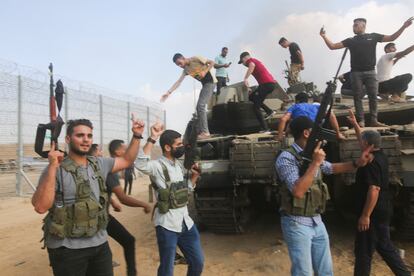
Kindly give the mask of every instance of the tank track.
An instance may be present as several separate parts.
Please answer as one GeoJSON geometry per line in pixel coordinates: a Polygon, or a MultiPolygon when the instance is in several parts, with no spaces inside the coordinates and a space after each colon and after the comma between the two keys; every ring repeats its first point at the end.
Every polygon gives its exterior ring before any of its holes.
{"type": "Polygon", "coordinates": [[[230,187],[225,189],[208,189],[196,190],[195,195],[196,199],[195,204],[197,216],[203,227],[205,227],[210,231],[216,233],[224,233],[226,234],[241,233],[245,232],[245,226],[249,219],[249,200],[242,194],[238,194],[237,188],[230,187]]]}

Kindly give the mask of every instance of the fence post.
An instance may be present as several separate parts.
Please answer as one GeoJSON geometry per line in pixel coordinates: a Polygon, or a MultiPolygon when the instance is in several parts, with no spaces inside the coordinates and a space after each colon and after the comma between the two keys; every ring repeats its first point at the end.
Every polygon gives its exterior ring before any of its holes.
{"type": "Polygon", "coordinates": [[[147,106],[147,136],[150,137],[151,133],[150,118],[150,108],[151,107],[147,106]]]}
{"type": "Polygon", "coordinates": [[[129,142],[131,138],[130,136],[131,132],[131,123],[130,119],[131,113],[130,103],[128,100],[127,105],[127,117],[126,115],[127,123],[127,141],[129,142]]]}
{"type": "Polygon", "coordinates": [[[164,129],[168,128],[167,127],[167,120],[166,122],[167,119],[166,114],[166,110],[163,111],[164,119],[164,129]]]}
{"type": "MultiPolygon", "coordinates": [[[[65,132],[66,134],[67,125],[69,118],[69,111],[68,98],[69,96],[67,91],[67,87],[64,87],[64,93],[65,91],[64,100],[64,109],[65,115],[64,113],[65,128],[65,132]]],[[[67,153],[68,151],[68,144],[65,143],[65,147],[67,153]]]]}
{"type": "Polygon", "coordinates": [[[18,196],[22,196],[23,194],[22,187],[22,183],[23,177],[21,171],[22,173],[23,167],[23,150],[22,127],[22,90],[21,77],[22,76],[18,75],[17,80],[18,81],[17,86],[17,161],[16,184],[16,195],[18,196]]]}
{"type": "Polygon", "coordinates": [[[100,145],[102,149],[104,145],[103,132],[103,99],[102,95],[99,95],[99,115],[100,133],[100,145]]]}

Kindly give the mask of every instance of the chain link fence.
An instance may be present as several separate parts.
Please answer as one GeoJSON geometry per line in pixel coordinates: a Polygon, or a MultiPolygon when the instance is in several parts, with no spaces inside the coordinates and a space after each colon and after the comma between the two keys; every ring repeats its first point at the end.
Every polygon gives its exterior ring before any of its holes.
{"type": "MultiPolygon", "coordinates": [[[[27,176],[27,172],[39,171],[46,166],[47,161],[39,157],[34,151],[34,146],[37,124],[49,122],[49,76],[46,71],[42,71],[0,59],[0,177],[8,176],[10,179],[10,174],[16,174],[15,185],[0,184],[0,196],[15,194],[22,195],[26,191],[34,188],[31,178],[27,176]]],[[[55,81],[61,79],[65,88],[64,100],[61,115],[65,122],[71,119],[85,118],[91,120],[94,126],[94,142],[101,145],[102,149],[107,153],[107,146],[112,139],[121,139],[127,141],[131,139],[131,112],[135,113],[137,117],[145,121],[147,127],[144,134],[146,137],[149,130],[149,126],[157,120],[165,123],[165,112],[160,105],[148,101],[142,98],[123,95],[114,91],[88,83],[76,81],[54,74],[55,81]]],[[[64,147],[64,136],[66,130],[64,126],[59,138],[60,147],[64,147]]],[[[51,136],[47,134],[46,139],[51,136]]]]}

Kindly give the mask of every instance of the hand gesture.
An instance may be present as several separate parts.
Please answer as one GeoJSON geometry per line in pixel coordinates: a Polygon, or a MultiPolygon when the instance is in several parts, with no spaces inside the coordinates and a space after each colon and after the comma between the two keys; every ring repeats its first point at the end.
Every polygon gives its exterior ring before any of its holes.
{"type": "Polygon", "coordinates": [[[168,91],[167,93],[163,94],[160,100],[161,102],[165,102],[169,96],[170,94],[168,91]]]}
{"type": "Polygon", "coordinates": [[[154,125],[151,126],[151,138],[155,140],[156,140],[160,137],[164,130],[164,126],[161,122],[157,121],[154,125]]]}
{"type": "Polygon", "coordinates": [[[373,158],[373,154],[371,153],[374,147],[375,146],[371,145],[365,149],[362,153],[360,157],[356,162],[357,167],[363,167],[367,165],[368,163],[372,162],[373,158]]]}
{"type": "Polygon", "coordinates": [[[405,21],[403,25],[404,29],[405,28],[409,27],[412,23],[412,22],[414,19],[414,17],[411,17],[405,21]]]}
{"type": "Polygon", "coordinates": [[[350,123],[351,123],[354,128],[358,126],[359,127],[357,120],[352,110],[350,108],[349,111],[349,116],[347,118],[350,123]]]}
{"type": "Polygon", "coordinates": [[[248,80],[246,80],[248,79],[244,80],[244,84],[248,89],[250,87],[249,84],[248,80]]]}
{"type": "Polygon", "coordinates": [[[55,142],[52,142],[50,150],[48,154],[49,165],[58,167],[63,159],[64,157],[64,153],[60,151],[56,150],[55,142]]]}
{"type": "Polygon", "coordinates": [[[367,231],[369,229],[370,223],[370,217],[366,216],[361,216],[358,221],[358,231],[360,232],[367,231]]]}
{"type": "Polygon", "coordinates": [[[200,167],[198,163],[195,163],[191,168],[191,179],[193,183],[197,181],[201,173],[201,171],[200,167]]]}
{"type": "Polygon", "coordinates": [[[151,212],[152,208],[153,207],[149,204],[146,204],[143,208],[145,209],[143,210],[145,214],[147,214],[151,212]]]}
{"type": "Polygon", "coordinates": [[[326,32],[323,25],[320,30],[320,36],[323,37],[326,35],[326,32]]]}
{"type": "Polygon", "coordinates": [[[323,162],[325,159],[326,155],[323,149],[321,149],[322,141],[319,141],[314,151],[312,158],[312,162],[313,162],[318,166],[320,166],[323,162]]]}
{"type": "Polygon", "coordinates": [[[223,66],[226,68],[228,68],[230,65],[230,63],[228,63],[223,66]]]}
{"type": "Polygon", "coordinates": [[[134,113],[131,113],[132,129],[133,134],[138,136],[142,135],[144,131],[145,123],[143,121],[136,118],[134,113]]]}

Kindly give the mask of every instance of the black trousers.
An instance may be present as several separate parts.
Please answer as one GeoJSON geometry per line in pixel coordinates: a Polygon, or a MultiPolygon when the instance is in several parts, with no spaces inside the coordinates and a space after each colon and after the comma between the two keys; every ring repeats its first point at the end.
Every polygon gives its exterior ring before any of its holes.
{"type": "Polygon", "coordinates": [[[387,93],[392,93],[400,95],[408,89],[408,85],[411,81],[413,76],[409,73],[401,75],[399,75],[386,81],[380,82],[379,85],[378,92],[382,94],[387,93]]]}
{"type": "Polygon", "coordinates": [[[216,76],[217,80],[216,94],[219,95],[222,87],[226,87],[227,85],[227,78],[223,77],[217,77],[216,76]]]}
{"type": "Polygon", "coordinates": [[[254,104],[254,108],[256,116],[263,130],[267,130],[268,126],[266,122],[260,109],[262,108],[266,113],[268,115],[269,115],[273,112],[268,106],[263,103],[269,94],[273,91],[275,87],[275,83],[266,83],[264,84],[260,84],[256,90],[252,92],[249,96],[249,100],[253,102],[254,104]]]}
{"type": "Polygon", "coordinates": [[[48,248],[49,260],[55,276],[113,276],[112,258],[112,254],[107,241],[105,243],[99,246],[79,249],[71,249],[64,247],[53,249],[48,248]]]}
{"type": "Polygon", "coordinates": [[[357,232],[355,242],[355,259],[354,276],[361,276],[370,275],[372,257],[375,250],[376,250],[394,273],[396,275],[411,275],[410,271],[406,267],[397,250],[392,243],[390,239],[390,234],[389,225],[371,222],[369,231],[357,232]]]}
{"type": "Polygon", "coordinates": [[[111,215],[109,215],[109,220],[107,228],[108,235],[118,242],[123,248],[124,252],[125,259],[127,267],[127,276],[133,276],[137,275],[136,267],[135,252],[135,238],[126,230],[124,226],[111,215]]]}
{"type": "Polygon", "coordinates": [[[125,175],[124,182],[124,193],[127,193],[127,189],[128,191],[128,195],[131,195],[132,186],[133,180],[133,176],[131,175],[125,175]]]}

